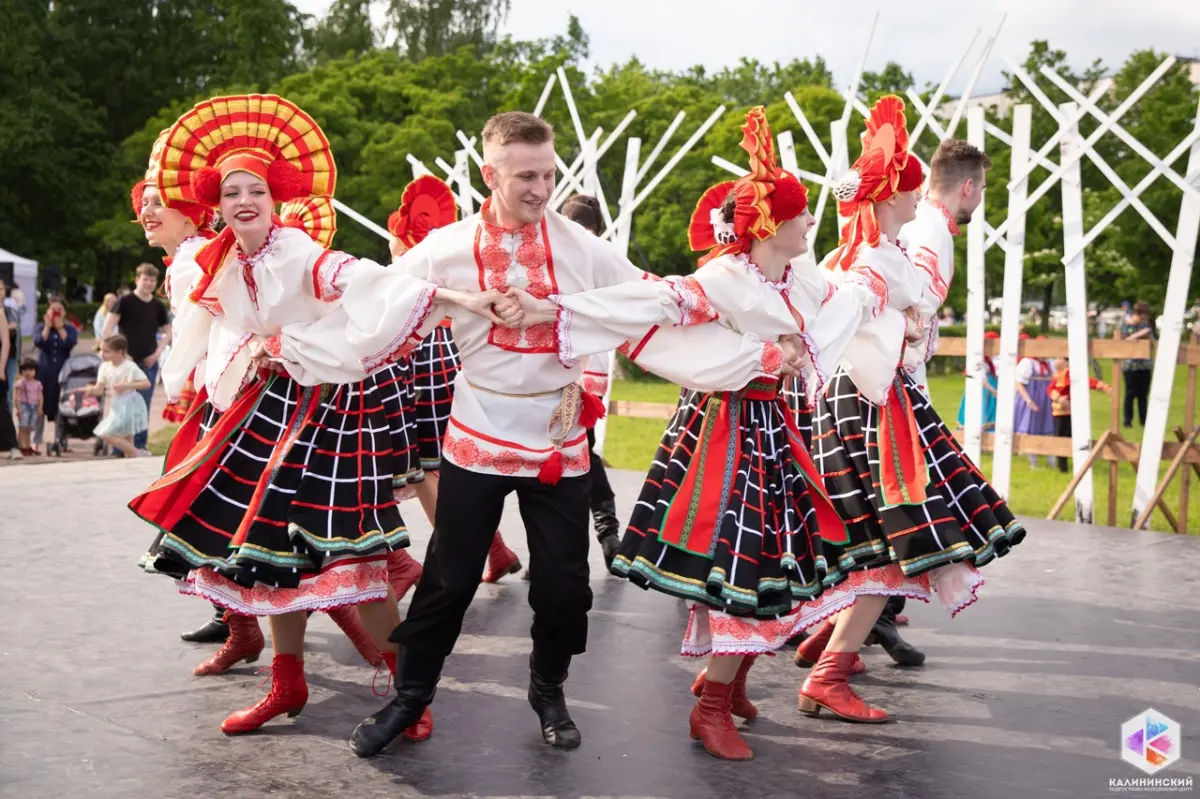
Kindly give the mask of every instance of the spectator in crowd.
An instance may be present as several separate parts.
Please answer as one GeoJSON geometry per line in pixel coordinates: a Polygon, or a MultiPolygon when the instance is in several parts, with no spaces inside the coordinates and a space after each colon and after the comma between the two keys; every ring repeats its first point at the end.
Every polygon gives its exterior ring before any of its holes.
{"type": "Polygon", "coordinates": [[[17,382],[14,392],[18,417],[18,439],[20,449],[23,455],[30,456],[36,454],[32,442],[44,413],[44,400],[42,386],[37,378],[38,362],[31,358],[25,358],[20,365],[21,379],[17,382]]]}
{"type": "Polygon", "coordinates": [[[943,306],[941,316],[938,321],[938,327],[952,326],[957,324],[955,313],[952,307],[947,305],[943,306]]]}
{"type": "Polygon", "coordinates": [[[101,351],[104,362],[98,371],[97,382],[79,391],[97,397],[108,395],[110,400],[107,406],[107,414],[97,426],[95,432],[105,443],[126,457],[134,457],[145,453],[134,445],[134,436],[148,429],[148,407],[141,394],[149,384],[147,377],[128,356],[126,339],[120,335],[114,335],[103,340],[101,351]]]}
{"type": "Polygon", "coordinates": [[[15,407],[12,394],[15,383],[21,356],[20,310],[15,298],[10,297],[8,289],[4,281],[0,279],[0,299],[3,305],[3,332],[9,343],[6,351],[8,356],[0,362],[0,368],[6,387],[6,401],[9,408],[15,407]]]}
{"type": "MultiPolygon", "coordinates": [[[[78,342],[78,330],[67,322],[65,300],[57,295],[50,298],[42,324],[35,333],[34,344],[38,351],[38,378],[43,387],[44,419],[52,422],[56,417],[59,401],[59,373],[78,342]]],[[[40,445],[42,441],[42,430],[40,426],[35,435],[35,443],[40,445]]]]}
{"type": "MultiPolygon", "coordinates": [[[[1135,403],[1141,424],[1145,425],[1147,413],[1147,404],[1153,361],[1148,358],[1133,358],[1122,361],[1122,370],[1125,383],[1124,416],[1124,427],[1128,428],[1132,427],[1135,403]]],[[[1151,313],[1148,303],[1140,301],[1133,305],[1131,314],[1121,326],[1119,332],[1119,339],[1131,341],[1147,339],[1154,340],[1156,335],[1150,319],[1151,313]]]]}
{"type": "MultiPolygon", "coordinates": [[[[140,392],[147,408],[151,407],[154,388],[157,381],[160,355],[171,339],[171,327],[166,308],[155,296],[159,274],[157,267],[144,262],[136,269],[135,291],[119,299],[115,308],[106,319],[104,335],[105,340],[119,331],[128,343],[128,356],[144,374],[150,386],[140,392]]],[[[144,429],[135,435],[134,447],[143,453],[147,451],[148,431],[144,429]]]]}
{"type": "Polygon", "coordinates": [[[97,309],[96,313],[93,320],[93,334],[96,341],[96,348],[98,352],[101,349],[103,340],[106,321],[108,316],[115,308],[118,298],[115,293],[106,293],[97,309]]]}
{"type": "MultiPolygon", "coordinates": [[[[23,457],[13,423],[12,407],[9,403],[11,388],[5,373],[0,372],[0,454],[16,460],[23,457]]],[[[9,332],[6,328],[0,336],[0,363],[7,363],[9,352],[11,346],[9,332]]]]}
{"type": "MultiPolygon", "coordinates": [[[[1068,359],[1059,357],[1054,360],[1054,372],[1050,385],[1049,393],[1053,418],[1055,436],[1071,438],[1072,434],[1071,403],[1070,394],[1071,384],[1068,359]]],[[[1111,387],[1093,377],[1089,377],[1089,388],[1107,393],[1111,393],[1111,387]]],[[[1068,472],[1068,459],[1060,456],[1057,460],[1059,472],[1068,472]]]]}
{"type": "Polygon", "coordinates": [[[1187,329],[1193,337],[1200,338],[1200,294],[1194,300],[1192,305],[1186,315],[1185,320],[1187,324],[1187,329]]]}

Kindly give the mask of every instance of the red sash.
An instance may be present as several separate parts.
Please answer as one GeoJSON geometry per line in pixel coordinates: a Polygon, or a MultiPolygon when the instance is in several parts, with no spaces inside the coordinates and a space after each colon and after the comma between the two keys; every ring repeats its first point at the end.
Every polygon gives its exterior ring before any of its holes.
{"type": "Polygon", "coordinates": [[[910,400],[898,376],[894,380],[884,404],[880,405],[877,438],[881,477],[881,486],[885,507],[907,504],[922,504],[927,501],[926,488],[929,481],[928,471],[910,400]]]}
{"type": "Polygon", "coordinates": [[[173,465],[144,492],[133,499],[128,507],[142,519],[168,532],[181,520],[220,464],[219,454],[226,444],[253,412],[269,381],[257,380],[241,394],[230,409],[223,415],[207,436],[197,441],[199,422],[198,413],[192,413],[180,432],[184,437],[180,440],[178,452],[174,441],[167,460],[173,465]],[[191,447],[181,456],[189,440],[193,442],[191,447]],[[191,425],[195,425],[195,430],[184,434],[185,428],[191,430],[191,425]]]}

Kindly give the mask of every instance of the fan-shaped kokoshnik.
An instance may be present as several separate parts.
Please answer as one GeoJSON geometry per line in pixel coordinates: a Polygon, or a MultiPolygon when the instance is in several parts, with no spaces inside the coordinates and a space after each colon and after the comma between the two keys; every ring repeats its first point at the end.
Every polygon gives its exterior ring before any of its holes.
{"type": "Polygon", "coordinates": [[[285,227],[297,227],[308,233],[313,240],[324,247],[330,248],[336,232],[336,212],[329,197],[311,196],[306,198],[295,200],[282,204],[279,210],[280,218],[285,227]]]}
{"type": "Polygon", "coordinates": [[[181,117],[169,131],[159,161],[158,186],[167,201],[197,202],[193,187],[193,175],[205,167],[218,168],[229,159],[246,154],[269,163],[279,160],[286,161],[298,171],[302,180],[300,195],[333,196],[336,183],[336,168],[327,138],[312,117],[289,101],[276,95],[249,94],[215,98],[199,103],[181,117]]]}

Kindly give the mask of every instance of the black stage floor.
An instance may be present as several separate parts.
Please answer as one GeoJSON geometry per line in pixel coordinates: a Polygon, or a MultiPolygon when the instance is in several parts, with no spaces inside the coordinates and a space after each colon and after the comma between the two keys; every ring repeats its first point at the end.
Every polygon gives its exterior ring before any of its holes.
{"type": "MultiPolygon", "coordinates": [[[[939,607],[910,603],[907,637],[930,657],[921,670],[896,669],[877,647],[863,652],[870,673],[855,679],[860,692],[893,713],[894,723],[862,727],[804,717],[795,710],[795,691],[804,674],[787,656],[759,661],[750,692],[762,715],[743,730],[757,757],[744,765],[714,760],[687,739],[688,687],[697,665],[676,655],[686,613],[682,604],[603,575],[596,551],[590,651],[574,665],[567,692],[585,739],[581,749],[566,754],[544,747],[526,698],[529,611],[520,579],[480,589],[434,705],[436,732],[427,743],[398,745],[380,758],[360,762],[345,745],[354,725],[383,702],[370,693],[371,672],[326,616],[313,619],[306,666],[312,696],[302,716],[272,723],[256,735],[227,739],[217,728],[225,714],[256,701],[265,692],[248,666],[221,677],[193,678],[191,668],[215,648],[181,643],[177,633],[204,620],[205,604],[176,594],[167,579],[143,575],[134,565],[153,533],[124,509],[126,499],[157,474],[157,464],[148,460],[3,470],[0,504],[0,795],[22,799],[180,797],[408,797],[412,796],[693,797],[791,796],[992,799],[1041,796],[1090,797],[1110,794],[1109,780],[1145,776],[1119,758],[1120,724],[1151,706],[1182,725],[1184,758],[1157,776],[1196,777],[1200,716],[1200,539],[1032,521],[1030,537],[1013,554],[988,568],[984,599],[952,621],[939,607]]],[[[627,511],[641,476],[617,472],[620,507],[627,511]]],[[[415,503],[407,505],[419,557],[429,533],[415,503]]],[[[525,551],[514,512],[502,528],[525,551]]]]}

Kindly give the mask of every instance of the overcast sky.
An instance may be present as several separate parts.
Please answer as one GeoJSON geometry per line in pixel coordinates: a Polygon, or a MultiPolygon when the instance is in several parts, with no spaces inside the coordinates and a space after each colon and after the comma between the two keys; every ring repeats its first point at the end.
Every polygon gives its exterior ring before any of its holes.
{"type": "MultiPolygon", "coordinates": [[[[565,32],[569,15],[577,15],[590,38],[592,64],[606,66],[635,56],[650,67],[675,70],[699,63],[712,70],[735,63],[742,57],[784,62],[799,57],[823,56],[839,82],[849,81],[865,46],[875,8],[868,3],[773,0],[514,0],[504,31],[519,39],[542,38],[565,32]]],[[[1007,13],[998,41],[973,93],[996,91],[1003,87],[1003,56],[1022,60],[1032,39],[1043,38],[1067,52],[1073,67],[1082,67],[1100,57],[1109,68],[1118,66],[1133,49],[1152,48],[1181,56],[1200,57],[1200,0],[915,0],[907,4],[884,3],[867,62],[867,69],[879,69],[893,59],[912,72],[919,86],[928,81],[937,84],[976,30],[982,30],[971,54],[951,86],[951,93],[961,92],[984,43],[1007,13]]],[[[293,0],[304,12],[321,14],[330,0],[293,0]]]]}

